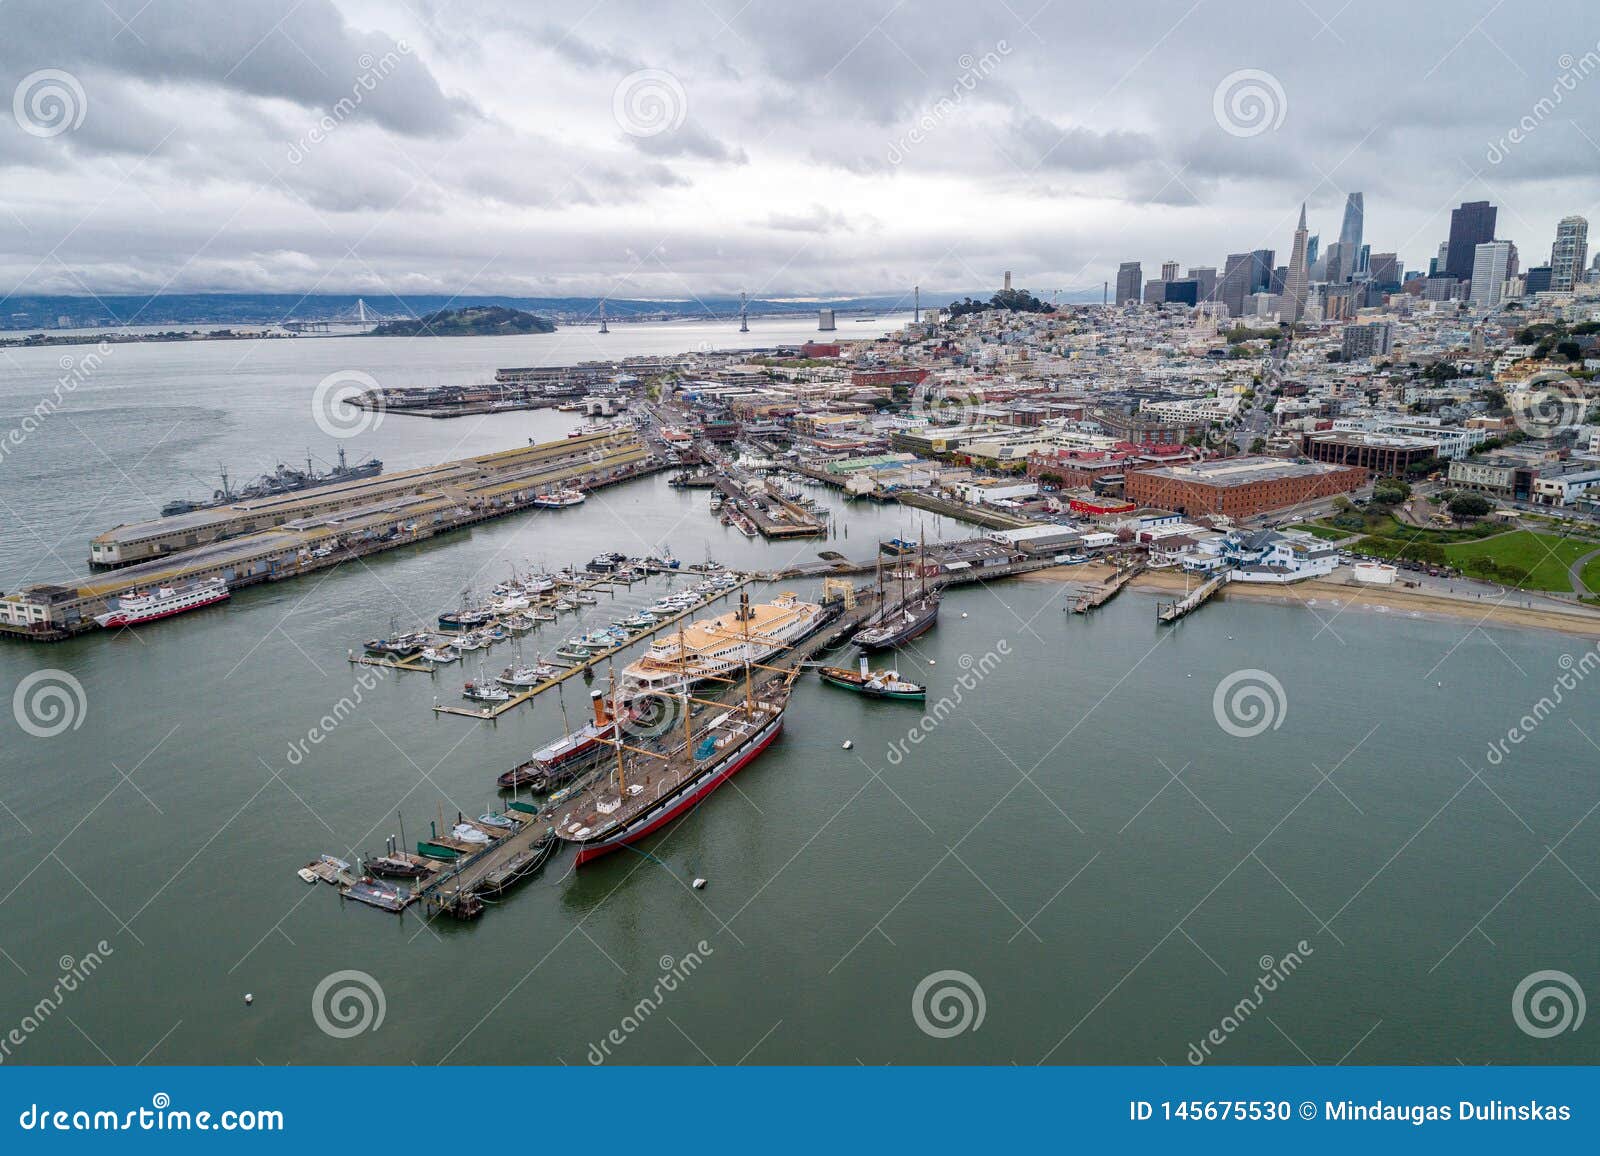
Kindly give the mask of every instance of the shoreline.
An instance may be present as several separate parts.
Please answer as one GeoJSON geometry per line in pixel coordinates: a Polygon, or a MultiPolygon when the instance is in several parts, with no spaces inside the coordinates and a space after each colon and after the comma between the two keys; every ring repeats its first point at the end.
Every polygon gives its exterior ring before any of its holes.
{"type": "MultiPolygon", "coordinates": [[[[1405,612],[1407,616],[1471,621],[1476,625],[1491,623],[1512,628],[1548,630],[1583,637],[1600,637],[1600,612],[1575,606],[1570,612],[1549,606],[1524,607],[1500,603],[1491,598],[1467,598],[1423,589],[1359,584],[1348,578],[1340,580],[1336,575],[1285,585],[1229,583],[1216,597],[1230,599],[1299,603],[1309,608],[1328,606],[1334,614],[1357,607],[1382,613],[1405,612]]],[[[1019,581],[1099,583],[1112,573],[1112,568],[1099,562],[1071,566],[1052,567],[1017,576],[1019,581]]],[[[1129,588],[1166,593],[1181,592],[1194,581],[1175,571],[1147,571],[1130,582],[1129,588]]]]}

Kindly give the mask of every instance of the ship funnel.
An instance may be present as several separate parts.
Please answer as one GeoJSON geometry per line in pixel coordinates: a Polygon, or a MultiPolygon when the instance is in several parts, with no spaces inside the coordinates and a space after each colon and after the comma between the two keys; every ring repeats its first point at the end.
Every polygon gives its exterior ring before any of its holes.
{"type": "Polygon", "coordinates": [[[608,722],[607,713],[603,693],[598,690],[592,690],[591,695],[596,727],[605,727],[608,722]]]}

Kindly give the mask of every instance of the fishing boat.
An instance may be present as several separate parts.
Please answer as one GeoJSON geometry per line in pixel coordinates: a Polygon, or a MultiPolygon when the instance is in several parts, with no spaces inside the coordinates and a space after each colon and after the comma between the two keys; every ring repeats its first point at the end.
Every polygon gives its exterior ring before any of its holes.
{"type": "Polygon", "coordinates": [[[367,652],[377,655],[403,659],[416,654],[428,647],[432,639],[428,635],[418,632],[393,635],[388,638],[372,639],[364,643],[364,648],[367,652]]]}
{"type": "Polygon", "coordinates": [[[617,731],[616,720],[608,711],[603,694],[597,690],[590,693],[594,715],[593,721],[551,743],[532,752],[530,758],[498,776],[497,783],[503,789],[525,788],[540,793],[567,781],[606,752],[607,748],[603,740],[614,738],[617,731]]]}
{"type": "Polygon", "coordinates": [[[598,601],[597,597],[590,593],[583,591],[578,591],[573,594],[573,601],[579,605],[596,605],[598,601]]]}
{"type": "Polygon", "coordinates": [[[555,651],[556,656],[573,662],[587,661],[592,656],[588,649],[569,641],[557,647],[555,651]]]}
{"type": "Polygon", "coordinates": [[[614,571],[627,560],[625,555],[617,552],[605,552],[594,557],[587,563],[585,568],[589,573],[598,574],[609,574],[614,571]]]}
{"type": "Polygon", "coordinates": [[[623,671],[622,690],[624,698],[656,692],[678,690],[686,678],[690,685],[737,671],[745,662],[760,663],[821,626],[822,608],[791,593],[782,593],[770,603],[752,605],[746,592],[735,610],[717,617],[700,620],[653,644],[643,657],[628,665],[623,671]]]}
{"type": "Polygon", "coordinates": [[[230,590],[223,578],[215,577],[174,585],[162,585],[153,590],[128,591],[111,600],[110,609],[93,617],[100,627],[113,628],[135,625],[168,617],[227,600],[230,596],[230,590]]]}
{"type": "Polygon", "coordinates": [[[504,703],[511,698],[510,692],[496,683],[485,679],[480,675],[479,679],[465,682],[462,693],[465,698],[474,701],[492,703],[504,703]]]}
{"type": "Polygon", "coordinates": [[[824,683],[870,697],[893,699],[922,700],[926,698],[926,688],[904,679],[894,670],[870,671],[867,658],[861,657],[858,671],[843,667],[823,666],[817,670],[824,683]]]}
{"type": "Polygon", "coordinates": [[[534,623],[553,622],[557,620],[557,615],[547,611],[539,609],[533,609],[529,613],[534,623]]]}
{"type": "Polygon", "coordinates": [[[540,661],[532,665],[521,663],[515,663],[505,668],[495,680],[502,686],[515,689],[527,689],[547,681],[560,673],[558,668],[540,661]]]}
{"type": "Polygon", "coordinates": [[[453,644],[447,644],[439,647],[425,647],[420,654],[421,659],[433,665],[446,665],[460,660],[460,654],[455,648],[453,644]]]}
{"type": "Polygon", "coordinates": [[[474,651],[486,648],[490,643],[489,635],[480,630],[474,630],[460,636],[453,644],[458,650],[463,652],[474,651]]]}
{"type": "Polygon", "coordinates": [[[684,725],[680,741],[662,751],[633,747],[620,739],[606,741],[616,759],[594,783],[561,806],[555,822],[555,836],[576,846],[579,867],[622,847],[638,841],[688,813],[727,780],[758,757],[780,734],[796,671],[785,672],[753,687],[749,663],[745,663],[745,693],[742,702],[729,704],[696,699],[686,690],[675,696],[681,700],[684,725]],[[715,709],[715,717],[697,734],[693,723],[695,703],[715,709]]]}
{"type": "Polygon", "coordinates": [[[655,616],[648,612],[639,612],[639,613],[618,619],[616,624],[621,627],[635,630],[647,628],[655,624],[655,616]]]}

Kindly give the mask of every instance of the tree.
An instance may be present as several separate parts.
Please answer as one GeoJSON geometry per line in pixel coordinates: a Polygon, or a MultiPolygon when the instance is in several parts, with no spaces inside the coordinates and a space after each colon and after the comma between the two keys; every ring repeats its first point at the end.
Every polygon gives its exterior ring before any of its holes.
{"type": "Polygon", "coordinates": [[[1265,439],[1258,436],[1250,442],[1249,452],[1253,454],[1258,454],[1265,450],[1267,444],[1265,439]]]}
{"type": "Polygon", "coordinates": [[[1449,501],[1447,508],[1452,515],[1463,518],[1480,518],[1489,514],[1494,508],[1493,503],[1480,495],[1467,493],[1457,495],[1449,501]]]}
{"type": "Polygon", "coordinates": [[[1555,352],[1570,362],[1581,361],[1583,356],[1581,347],[1576,341],[1564,340],[1555,345],[1555,352]]]}

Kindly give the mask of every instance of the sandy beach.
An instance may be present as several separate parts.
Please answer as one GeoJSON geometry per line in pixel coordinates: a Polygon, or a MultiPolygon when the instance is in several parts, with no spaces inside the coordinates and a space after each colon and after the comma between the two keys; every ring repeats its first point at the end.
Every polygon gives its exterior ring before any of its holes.
{"type": "MultiPolygon", "coordinates": [[[[1357,583],[1342,569],[1329,577],[1283,586],[1232,582],[1217,596],[1233,600],[1255,600],[1298,603],[1326,617],[1343,612],[1359,611],[1460,619],[1476,624],[1551,630],[1581,636],[1600,637],[1600,610],[1574,604],[1570,610],[1547,604],[1536,608],[1510,604],[1526,596],[1514,590],[1503,603],[1500,595],[1477,597],[1395,585],[1379,586],[1357,583]]],[[[1053,567],[1019,576],[1020,581],[1091,583],[1103,582],[1114,570],[1108,564],[1091,563],[1074,566],[1053,567]]],[[[1167,593],[1183,591],[1196,583],[1179,571],[1147,571],[1132,582],[1131,588],[1167,593]]]]}

